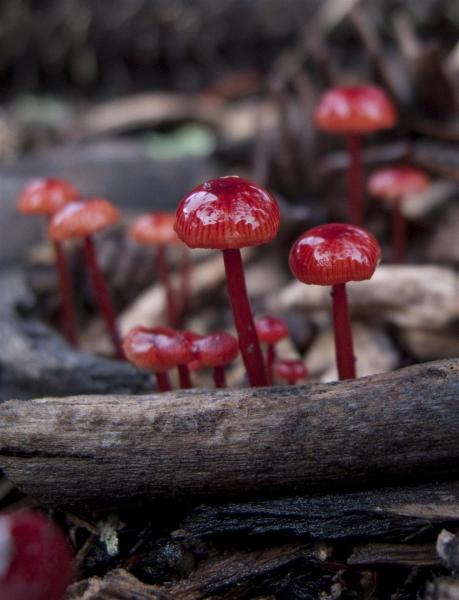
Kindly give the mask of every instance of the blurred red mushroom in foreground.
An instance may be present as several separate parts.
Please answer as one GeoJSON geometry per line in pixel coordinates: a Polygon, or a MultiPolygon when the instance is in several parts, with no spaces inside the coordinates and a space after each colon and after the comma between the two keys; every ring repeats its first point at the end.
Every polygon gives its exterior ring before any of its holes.
{"type": "Polygon", "coordinates": [[[396,121],[396,113],[395,108],[383,89],[373,85],[360,85],[358,86],[341,86],[328,90],[320,100],[315,113],[315,123],[320,129],[332,134],[341,134],[347,136],[350,163],[349,170],[349,183],[348,200],[350,222],[355,225],[361,225],[363,217],[363,187],[361,145],[361,136],[393,127],[396,121]]]}
{"type": "Polygon", "coordinates": [[[240,249],[247,246],[253,246],[269,242],[276,236],[280,222],[280,213],[276,202],[268,191],[251,182],[236,176],[228,176],[206,182],[196,188],[182,200],[177,210],[175,228],[180,238],[191,248],[209,248],[223,250],[228,292],[238,335],[241,353],[248,375],[250,386],[264,386],[268,384],[267,374],[248,299],[241,258],[240,249]]]}
{"type": "Polygon", "coordinates": [[[375,270],[380,258],[380,248],[375,238],[363,229],[350,225],[335,223],[316,227],[306,232],[297,239],[290,252],[289,262],[292,272],[297,279],[305,284],[332,285],[333,313],[336,357],[339,379],[350,379],[356,376],[352,337],[345,284],[350,281],[358,281],[370,279],[375,270]]]}
{"type": "Polygon", "coordinates": [[[406,222],[402,211],[401,204],[408,196],[423,192],[429,186],[429,177],[422,171],[410,166],[397,166],[386,168],[373,172],[368,181],[368,192],[378,199],[385,201],[390,202],[392,206],[392,240],[393,262],[398,263],[404,262],[406,251],[406,222]]]}
{"type": "MultiPolygon", "coordinates": [[[[76,200],[79,196],[78,190],[67,181],[54,178],[33,180],[24,187],[17,204],[18,211],[26,215],[41,215],[49,219],[69,202],[76,200]]],[[[76,316],[73,300],[73,293],[70,273],[62,245],[59,240],[53,240],[59,282],[60,304],[60,324],[63,335],[71,345],[77,346],[77,339],[76,316]]]]}
{"type": "Polygon", "coordinates": [[[293,385],[302,379],[306,379],[309,375],[308,370],[301,359],[279,359],[274,364],[274,374],[280,379],[286,381],[289,385],[293,385]]]}
{"type": "Polygon", "coordinates": [[[124,358],[121,341],[116,322],[116,315],[104,277],[98,263],[95,246],[91,236],[117,222],[120,216],[118,209],[105,199],[96,198],[85,201],[76,201],[68,204],[52,217],[49,227],[49,232],[52,239],[60,241],[76,238],[83,238],[85,260],[96,296],[99,307],[104,318],[114,346],[117,358],[124,358]]]}
{"type": "Polygon", "coordinates": [[[237,340],[230,334],[223,332],[218,332],[200,338],[194,343],[193,348],[195,359],[201,367],[212,367],[214,370],[214,380],[216,388],[222,388],[226,387],[224,367],[235,359],[239,352],[239,346],[237,340]]]}
{"type": "Polygon", "coordinates": [[[257,334],[261,342],[267,344],[267,351],[266,364],[269,384],[272,384],[272,370],[275,357],[275,344],[288,335],[288,330],[284,321],[277,317],[267,316],[257,320],[256,325],[257,334]]]}

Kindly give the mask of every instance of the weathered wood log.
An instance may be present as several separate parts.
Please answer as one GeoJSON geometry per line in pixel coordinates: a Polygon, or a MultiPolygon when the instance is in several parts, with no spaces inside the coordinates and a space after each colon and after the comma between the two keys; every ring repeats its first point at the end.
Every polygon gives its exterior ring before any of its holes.
{"type": "Polygon", "coordinates": [[[392,373],[332,384],[311,384],[306,386],[212,391],[196,390],[145,396],[87,396],[6,402],[0,406],[0,464],[12,480],[24,491],[49,504],[68,505],[79,503],[114,505],[135,500],[194,497],[250,496],[297,493],[359,485],[388,485],[401,480],[405,482],[443,478],[455,478],[459,473],[458,361],[453,359],[412,366],[392,373]]]}

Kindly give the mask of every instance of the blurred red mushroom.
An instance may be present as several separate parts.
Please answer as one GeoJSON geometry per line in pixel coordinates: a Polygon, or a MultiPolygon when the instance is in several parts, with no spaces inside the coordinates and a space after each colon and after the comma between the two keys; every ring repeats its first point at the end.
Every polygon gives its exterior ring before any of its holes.
{"type": "Polygon", "coordinates": [[[368,191],[375,197],[384,201],[390,202],[392,206],[392,238],[393,262],[400,263],[404,261],[406,249],[406,222],[401,209],[401,204],[406,197],[423,191],[429,186],[429,177],[422,171],[410,166],[397,166],[381,169],[372,173],[368,181],[368,191]]]}
{"type": "Polygon", "coordinates": [[[277,233],[280,221],[279,209],[274,199],[268,191],[251,182],[236,176],[229,176],[209,181],[195,188],[189,195],[184,198],[177,209],[175,229],[181,239],[191,248],[210,248],[222,250],[225,267],[229,297],[238,334],[241,353],[248,375],[250,386],[265,386],[268,382],[264,363],[247,295],[240,250],[242,247],[259,245],[271,241],[277,233]]]}
{"type": "MultiPolygon", "coordinates": [[[[54,178],[33,180],[25,186],[18,200],[17,207],[22,214],[29,215],[33,214],[44,216],[49,219],[69,202],[76,200],[79,196],[78,190],[67,181],[54,178]]],[[[73,300],[71,277],[61,242],[53,239],[59,282],[60,304],[60,316],[61,330],[64,336],[71,345],[77,346],[77,339],[76,316],[73,300]]]]}
{"type": "Polygon", "coordinates": [[[119,220],[119,211],[111,203],[104,199],[97,198],[84,201],[77,201],[66,204],[63,208],[52,217],[49,227],[51,239],[61,241],[74,238],[83,238],[85,260],[101,312],[105,320],[118,358],[124,358],[121,341],[116,323],[116,316],[104,277],[98,263],[94,243],[91,236],[115,223],[119,220]]]}
{"type": "Polygon", "coordinates": [[[299,380],[308,378],[309,372],[301,359],[279,359],[274,364],[274,372],[277,377],[285,381],[290,385],[294,385],[299,380]]]}
{"type": "Polygon", "coordinates": [[[205,367],[212,367],[214,370],[214,380],[216,388],[222,388],[226,387],[224,367],[235,359],[239,352],[239,346],[237,340],[230,334],[223,332],[219,332],[202,337],[196,341],[193,346],[194,356],[200,366],[205,367]]]}
{"type": "Polygon", "coordinates": [[[378,87],[373,85],[360,85],[358,86],[342,86],[328,90],[321,99],[315,113],[315,123],[320,129],[333,134],[344,134],[347,138],[350,161],[349,172],[349,214],[350,222],[355,225],[361,225],[363,209],[363,192],[361,146],[361,136],[393,127],[396,121],[396,113],[395,108],[386,93],[378,87]]]}
{"type": "Polygon", "coordinates": [[[291,269],[296,278],[305,284],[332,285],[333,313],[336,356],[339,379],[356,378],[355,363],[345,283],[351,281],[359,281],[371,278],[379,261],[380,255],[380,248],[375,238],[363,229],[350,225],[335,223],[315,227],[299,237],[292,247],[289,259],[291,269]]]}
{"type": "Polygon", "coordinates": [[[288,330],[284,321],[278,317],[266,316],[256,321],[256,328],[259,340],[267,344],[267,356],[266,361],[269,385],[272,383],[272,371],[275,358],[275,344],[288,335],[288,330]]]}

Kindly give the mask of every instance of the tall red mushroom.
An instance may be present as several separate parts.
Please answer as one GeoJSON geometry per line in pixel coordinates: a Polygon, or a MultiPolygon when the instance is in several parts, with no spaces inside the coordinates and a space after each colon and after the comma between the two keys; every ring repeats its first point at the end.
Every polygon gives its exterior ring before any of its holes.
{"type": "Polygon", "coordinates": [[[223,332],[218,332],[199,338],[193,345],[193,351],[195,359],[200,367],[212,367],[214,370],[214,380],[216,388],[222,388],[226,387],[225,374],[224,367],[236,358],[239,352],[239,346],[237,340],[230,334],[223,332]]]}
{"type": "Polygon", "coordinates": [[[267,355],[266,360],[269,384],[272,384],[272,373],[275,356],[275,344],[288,335],[288,330],[284,321],[278,317],[266,316],[256,321],[256,328],[259,340],[267,344],[267,355]]]}
{"type": "Polygon", "coordinates": [[[60,241],[76,238],[83,238],[85,260],[101,312],[105,320],[118,358],[124,358],[121,341],[116,322],[116,315],[104,277],[98,263],[94,243],[91,236],[117,222],[120,215],[118,209],[105,199],[96,198],[85,201],[77,201],[69,203],[52,217],[49,227],[49,233],[52,239],[60,241]]]}
{"type": "Polygon", "coordinates": [[[392,240],[393,262],[400,263],[404,261],[406,249],[406,222],[402,212],[401,204],[406,197],[423,191],[429,186],[429,179],[425,172],[410,166],[395,166],[378,170],[372,173],[368,181],[368,190],[370,194],[379,199],[389,202],[392,206],[392,240]]]}
{"type": "Polygon", "coordinates": [[[361,225],[363,209],[363,187],[361,149],[361,136],[393,127],[396,121],[396,111],[390,99],[382,89],[373,85],[360,85],[356,86],[341,86],[330,89],[323,95],[317,107],[314,118],[317,126],[328,133],[346,135],[350,159],[349,174],[349,218],[351,223],[355,225],[361,225]]]}
{"type": "Polygon", "coordinates": [[[306,284],[332,285],[333,313],[336,356],[339,378],[343,379],[356,378],[354,353],[345,285],[350,281],[358,281],[370,279],[375,270],[380,258],[380,249],[377,241],[371,234],[360,228],[346,224],[334,223],[316,227],[306,232],[298,238],[292,247],[289,258],[290,268],[297,279],[306,284]]]}
{"type": "Polygon", "coordinates": [[[201,184],[182,200],[177,209],[175,229],[180,238],[191,248],[210,248],[222,250],[225,267],[229,297],[238,334],[241,353],[251,386],[264,386],[268,384],[267,375],[247,295],[240,250],[242,247],[259,245],[271,241],[277,233],[280,222],[279,207],[270,193],[256,184],[236,176],[229,176],[212,180],[201,184]]]}
{"type": "MultiPolygon", "coordinates": [[[[67,181],[55,178],[33,180],[25,186],[18,200],[17,207],[22,214],[31,215],[31,214],[45,216],[48,220],[67,203],[77,199],[79,195],[78,190],[67,181]]],[[[77,339],[76,316],[73,300],[71,277],[62,245],[59,240],[53,240],[59,282],[60,304],[60,320],[62,333],[71,345],[77,346],[77,339]]]]}

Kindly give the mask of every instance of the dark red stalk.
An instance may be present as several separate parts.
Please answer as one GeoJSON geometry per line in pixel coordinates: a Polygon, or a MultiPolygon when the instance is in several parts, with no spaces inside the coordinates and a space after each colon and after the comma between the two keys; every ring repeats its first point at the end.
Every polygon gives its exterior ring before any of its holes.
{"type": "Polygon", "coordinates": [[[115,349],[115,354],[117,358],[121,359],[125,358],[117,325],[115,312],[113,306],[104,277],[99,266],[93,241],[89,235],[84,238],[84,251],[86,263],[99,307],[104,318],[115,349]]]}
{"type": "Polygon", "coordinates": [[[347,139],[350,164],[348,174],[348,206],[350,223],[354,225],[361,226],[362,222],[363,202],[363,185],[361,141],[361,136],[358,134],[348,134],[347,139]]]}
{"type": "Polygon", "coordinates": [[[224,366],[216,366],[214,367],[213,376],[216,388],[225,388],[226,386],[226,382],[224,366]]]}
{"type": "Polygon", "coordinates": [[[56,264],[58,273],[60,300],[60,324],[62,333],[70,345],[77,347],[77,339],[76,314],[73,299],[73,294],[70,270],[69,269],[61,241],[54,240],[53,242],[56,259],[56,264]]]}
{"type": "Polygon", "coordinates": [[[247,294],[240,249],[224,249],[223,253],[226,275],[228,292],[236,328],[238,334],[240,350],[248,376],[250,385],[255,387],[268,386],[268,381],[264,361],[254,323],[247,294]]]}
{"type": "Polygon", "coordinates": [[[189,309],[189,307],[191,296],[191,285],[192,263],[188,247],[183,246],[182,254],[181,269],[181,294],[182,298],[181,303],[180,317],[184,317],[189,309]]]}
{"type": "Polygon", "coordinates": [[[347,299],[346,284],[336,284],[332,287],[333,311],[334,330],[336,358],[339,380],[352,379],[356,377],[355,360],[353,349],[353,345],[347,299]]]}
{"type": "Polygon", "coordinates": [[[270,343],[267,348],[267,373],[269,385],[272,385],[273,377],[273,366],[275,359],[275,353],[274,344],[270,343]]]}
{"type": "Polygon", "coordinates": [[[167,320],[170,327],[175,328],[177,325],[177,310],[170,273],[170,267],[167,260],[166,253],[166,247],[160,244],[157,248],[157,254],[158,268],[160,280],[164,288],[166,299],[167,320]]]}
{"type": "Polygon", "coordinates": [[[180,385],[181,389],[189,389],[193,387],[192,384],[189,370],[188,365],[178,365],[178,369],[180,385]]]}
{"type": "Polygon", "coordinates": [[[399,264],[405,261],[406,235],[406,225],[404,216],[401,210],[401,199],[396,199],[393,205],[392,212],[392,240],[393,262],[399,264]]]}
{"type": "Polygon", "coordinates": [[[171,386],[169,378],[167,372],[156,372],[155,374],[159,391],[164,392],[171,391],[171,386]]]}

